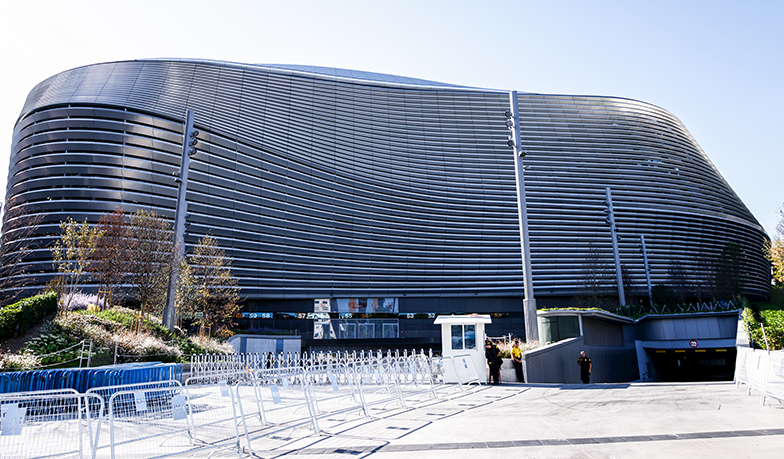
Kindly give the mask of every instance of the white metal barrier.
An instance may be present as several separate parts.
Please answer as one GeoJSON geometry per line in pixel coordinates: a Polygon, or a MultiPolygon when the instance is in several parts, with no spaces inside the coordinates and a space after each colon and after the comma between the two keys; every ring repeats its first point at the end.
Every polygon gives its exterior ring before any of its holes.
{"type": "Polygon", "coordinates": [[[390,404],[398,406],[402,408],[406,408],[405,399],[402,391],[400,387],[400,382],[396,374],[391,358],[385,358],[379,361],[363,363],[354,367],[357,382],[359,386],[360,399],[363,404],[366,415],[370,413],[370,407],[378,405],[382,405],[383,410],[390,404]]]}
{"type": "Polygon", "coordinates": [[[0,395],[0,457],[25,459],[36,457],[69,456],[82,458],[86,457],[95,458],[98,438],[100,433],[103,408],[103,401],[99,396],[91,394],[80,394],[67,390],[45,391],[34,393],[16,393],[0,395]],[[90,410],[95,406],[95,411],[90,410]]]}
{"type": "Polygon", "coordinates": [[[256,379],[238,383],[235,388],[238,403],[240,419],[247,452],[253,457],[252,441],[261,438],[270,437],[280,432],[303,427],[312,429],[314,433],[318,433],[318,427],[315,422],[306,392],[304,372],[301,368],[289,368],[273,373],[259,370],[256,379]]]}
{"type": "Polygon", "coordinates": [[[188,378],[185,387],[190,405],[191,424],[193,429],[193,439],[196,446],[202,449],[232,449],[241,455],[238,399],[234,386],[243,381],[254,380],[254,375],[246,371],[219,375],[222,379],[216,381],[216,375],[188,378]]]}
{"type": "Polygon", "coordinates": [[[435,360],[420,352],[383,352],[373,353],[321,353],[276,360],[275,365],[261,365],[263,357],[236,356],[232,359],[216,358],[202,368],[202,375],[189,378],[183,387],[177,380],[93,388],[83,395],[70,390],[0,395],[0,402],[3,406],[0,445],[0,457],[31,457],[43,454],[57,455],[61,453],[82,457],[111,456],[112,458],[157,457],[194,453],[203,450],[234,450],[240,457],[252,451],[250,442],[282,431],[302,427],[309,428],[316,434],[342,422],[352,413],[368,417],[371,407],[384,410],[389,406],[404,408],[412,401],[440,398],[433,376],[437,368],[454,373],[461,392],[473,383],[481,387],[482,381],[470,355],[462,355],[435,360]],[[66,435],[47,435],[45,426],[49,420],[57,420],[61,414],[66,422],[74,421],[72,427],[65,426],[66,435]],[[25,442],[14,442],[16,424],[21,422],[29,436],[25,442]],[[105,415],[108,419],[108,434],[100,435],[100,423],[105,415]],[[250,372],[249,364],[259,364],[260,368],[250,372]],[[40,414],[45,417],[40,419],[31,417],[40,414]]]}
{"type": "Polygon", "coordinates": [[[770,351],[741,347],[737,347],[737,354],[734,381],[739,388],[742,383],[746,385],[749,396],[752,390],[758,390],[761,395],[760,403],[764,404],[767,397],[784,400],[784,351],[770,351]]]}
{"type": "Polygon", "coordinates": [[[192,376],[237,372],[244,370],[253,371],[261,369],[272,369],[296,367],[305,367],[311,365],[320,365],[339,362],[350,365],[355,363],[388,358],[405,358],[415,355],[432,358],[432,350],[425,354],[424,350],[387,350],[385,354],[380,350],[373,352],[367,351],[345,351],[307,352],[299,353],[293,352],[281,353],[208,354],[196,355],[191,356],[190,372],[192,376]]]}
{"type": "Polygon", "coordinates": [[[313,366],[306,368],[304,373],[305,393],[316,434],[321,433],[318,420],[326,416],[346,413],[360,409],[366,417],[367,415],[366,406],[363,401],[354,369],[342,363],[313,366]]]}
{"type": "Polygon", "coordinates": [[[472,384],[482,385],[484,378],[480,378],[479,373],[476,368],[472,356],[468,354],[442,357],[441,356],[440,361],[445,378],[448,378],[456,380],[461,391],[463,391],[465,386],[469,386],[472,384]]]}
{"type": "Polygon", "coordinates": [[[429,360],[426,357],[419,355],[410,356],[392,360],[391,364],[391,368],[394,372],[397,380],[399,389],[402,394],[404,399],[412,396],[429,397],[434,399],[438,399],[433,380],[432,371],[429,360]]]}
{"type": "Polygon", "coordinates": [[[111,458],[145,458],[165,456],[185,452],[193,448],[195,444],[191,414],[192,410],[184,387],[133,389],[117,391],[111,395],[108,404],[111,458]]]}

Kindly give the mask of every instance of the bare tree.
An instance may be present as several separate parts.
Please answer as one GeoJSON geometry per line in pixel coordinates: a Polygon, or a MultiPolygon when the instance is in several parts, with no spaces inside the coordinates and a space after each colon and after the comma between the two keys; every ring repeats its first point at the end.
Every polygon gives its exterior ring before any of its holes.
{"type": "Polygon", "coordinates": [[[140,305],[142,317],[146,318],[149,312],[162,310],[167,288],[170,265],[173,259],[173,234],[169,222],[151,211],[139,210],[129,218],[129,235],[128,258],[129,262],[128,277],[129,283],[133,286],[135,296],[140,305]]]}
{"type": "Polygon", "coordinates": [[[698,302],[701,303],[705,300],[715,300],[717,296],[716,275],[716,258],[706,248],[701,248],[695,260],[695,278],[694,287],[698,302]]]}
{"type": "Polygon", "coordinates": [[[93,256],[93,272],[103,285],[102,290],[105,308],[111,307],[114,299],[114,293],[122,284],[129,270],[129,262],[128,257],[130,241],[128,224],[126,222],[126,217],[122,209],[117,209],[111,214],[107,213],[100,218],[97,227],[104,234],[98,239],[93,256]]]}
{"type": "Polygon", "coordinates": [[[24,262],[34,248],[31,243],[33,234],[43,219],[42,214],[31,213],[28,207],[14,198],[7,197],[5,203],[5,213],[3,217],[2,237],[0,235],[0,308],[12,303],[19,297],[24,287],[30,283],[31,279],[27,274],[27,267],[24,262]]]}
{"type": "Polygon", "coordinates": [[[765,248],[767,256],[771,262],[773,279],[777,285],[784,283],[784,209],[779,208],[780,219],[777,225],[775,234],[765,248]]]}
{"type": "Polygon", "coordinates": [[[225,252],[218,247],[217,240],[210,234],[201,239],[188,259],[190,267],[185,270],[186,274],[183,279],[191,283],[191,290],[190,301],[183,301],[184,310],[195,314],[200,327],[200,332],[202,336],[221,326],[231,326],[231,322],[240,305],[239,291],[237,279],[232,276],[231,259],[227,258],[225,252]]]}
{"type": "Polygon", "coordinates": [[[691,289],[690,277],[684,265],[681,261],[676,259],[671,262],[668,268],[667,273],[669,284],[680,302],[684,303],[691,289]]]}
{"type": "Polygon", "coordinates": [[[739,298],[741,292],[743,253],[741,246],[734,242],[729,242],[723,249],[716,263],[716,282],[718,293],[720,299],[734,300],[739,298]]]}
{"type": "Polygon", "coordinates": [[[61,296],[61,312],[67,312],[74,294],[78,292],[80,286],[89,272],[92,257],[97,241],[103,234],[101,230],[91,227],[86,219],[83,223],[74,222],[69,216],[67,222],[61,222],[60,227],[62,231],[60,239],[56,241],[52,251],[54,262],[60,275],[57,283],[61,296]]]}
{"type": "Polygon", "coordinates": [[[630,271],[626,265],[621,265],[621,271],[623,282],[625,300],[627,305],[632,305],[636,302],[640,292],[637,285],[633,281],[630,271]]]}
{"type": "Polygon", "coordinates": [[[579,302],[589,307],[601,308],[606,302],[608,296],[608,291],[612,284],[612,273],[599,248],[590,240],[588,246],[588,254],[584,262],[581,281],[582,287],[582,293],[577,298],[579,302]]]}

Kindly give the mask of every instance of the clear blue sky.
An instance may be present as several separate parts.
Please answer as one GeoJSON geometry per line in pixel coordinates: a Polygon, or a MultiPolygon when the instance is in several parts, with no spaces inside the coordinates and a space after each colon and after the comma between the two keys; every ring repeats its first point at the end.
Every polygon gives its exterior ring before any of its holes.
{"type": "Polygon", "coordinates": [[[4,1],[0,7],[1,48],[0,99],[0,188],[3,195],[13,126],[29,91],[41,80],[69,68],[106,61],[158,57],[202,58],[251,63],[305,64],[373,71],[473,86],[534,92],[622,96],[645,101],[665,108],[681,119],[731,186],[772,236],[784,194],[779,177],[784,169],[784,88],[784,2],[780,1],[510,1],[230,1],[35,1],[4,1]]]}

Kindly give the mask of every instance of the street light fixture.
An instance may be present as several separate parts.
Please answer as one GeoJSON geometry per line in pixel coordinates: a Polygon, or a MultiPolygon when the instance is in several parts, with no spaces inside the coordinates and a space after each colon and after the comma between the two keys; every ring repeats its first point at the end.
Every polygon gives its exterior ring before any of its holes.
{"type": "Polygon", "coordinates": [[[175,234],[174,243],[175,257],[170,274],[167,299],[163,314],[163,325],[172,331],[175,324],[175,306],[176,288],[178,275],[179,261],[184,254],[184,235],[188,217],[186,195],[190,159],[197,151],[195,147],[199,142],[198,138],[199,132],[193,128],[195,114],[194,110],[187,110],[180,172],[175,179],[178,184],[178,190],[175,214],[174,230],[175,234]]]}

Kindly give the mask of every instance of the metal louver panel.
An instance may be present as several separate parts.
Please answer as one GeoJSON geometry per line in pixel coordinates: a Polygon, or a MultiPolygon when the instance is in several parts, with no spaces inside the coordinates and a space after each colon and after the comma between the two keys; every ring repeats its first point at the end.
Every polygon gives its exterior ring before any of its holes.
{"type": "MultiPolygon", "coordinates": [[[[203,235],[213,233],[230,256],[247,298],[317,298],[325,296],[523,297],[513,164],[502,118],[509,96],[503,92],[384,77],[362,80],[293,68],[179,60],[149,60],[99,64],[66,71],[39,84],[31,92],[15,128],[7,195],[46,217],[37,231],[37,251],[27,260],[41,287],[54,275],[48,247],[59,222],[69,217],[93,222],[119,206],[129,213],[143,207],[173,219],[183,120],[186,109],[195,109],[200,151],[192,164],[188,195],[190,222],[185,244],[192,245],[203,235]]],[[[621,98],[519,94],[529,211],[534,286],[537,298],[575,296],[590,242],[611,259],[609,228],[604,224],[604,188],[612,187],[622,260],[639,286],[645,284],[638,235],[646,235],[654,283],[666,282],[667,267],[676,259],[695,269],[702,256],[717,256],[730,240],[741,245],[745,255],[743,289],[747,294],[766,295],[770,272],[763,253],[765,233],[676,117],[650,104],[621,98]]]]}

